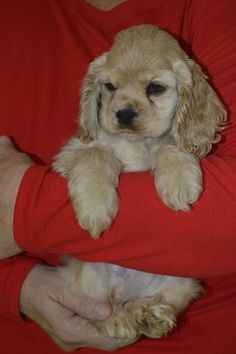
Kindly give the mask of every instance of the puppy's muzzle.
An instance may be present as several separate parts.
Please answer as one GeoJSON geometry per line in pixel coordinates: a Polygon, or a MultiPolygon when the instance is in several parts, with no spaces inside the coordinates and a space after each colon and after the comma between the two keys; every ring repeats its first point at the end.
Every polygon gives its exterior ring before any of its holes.
{"type": "Polygon", "coordinates": [[[131,109],[123,109],[116,112],[116,116],[118,120],[118,123],[123,127],[127,127],[131,126],[135,118],[137,117],[138,113],[131,109]]]}

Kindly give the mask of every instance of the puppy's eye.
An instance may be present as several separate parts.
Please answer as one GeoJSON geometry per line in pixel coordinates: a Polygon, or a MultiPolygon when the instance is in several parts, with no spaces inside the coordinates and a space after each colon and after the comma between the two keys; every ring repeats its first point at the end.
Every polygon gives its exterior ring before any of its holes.
{"type": "Polygon", "coordinates": [[[166,87],[162,85],[157,83],[152,82],[147,85],[146,90],[147,95],[152,95],[156,96],[160,95],[165,92],[167,88],[166,87]]]}
{"type": "Polygon", "coordinates": [[[107,90],[111,92],[116,91],[117,88],[111,83],[105,83],[104,86],[105,86],[107,90]]]}

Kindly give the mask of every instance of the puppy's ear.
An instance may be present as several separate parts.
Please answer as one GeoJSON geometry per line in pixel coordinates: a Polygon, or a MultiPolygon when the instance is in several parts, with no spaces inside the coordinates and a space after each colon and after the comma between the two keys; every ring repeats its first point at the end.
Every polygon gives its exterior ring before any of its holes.
{"type": "Polygon", "coordinates": [[[226,110],[213,90],[208,83],[206,77],[201,70],[200,66],[186,56],[183,60],[178,60],[174,65],[174,70],[177,75],[179,95],[179,100],[173,124],[172,133],[177,145],[182,149],[199,157],[203,157],[208,154],[212,147],[212,144],[217,143],[220,139],[218,132],[225,128],[226,110]]]}
{"type": "Polygon", "coordinates": [[[78,119],[79,121],[79,127],[78,136],[82,142],[87,143],[93,140],[97,137],[99,130],[99,109],[101,105],[101,96],[98,79],[98,75],[100,71],[106,60],[107,53],[104,53],[93,61],[89,66],[88,71],[83,81],[81,90],[80,111],[78,119]]]}

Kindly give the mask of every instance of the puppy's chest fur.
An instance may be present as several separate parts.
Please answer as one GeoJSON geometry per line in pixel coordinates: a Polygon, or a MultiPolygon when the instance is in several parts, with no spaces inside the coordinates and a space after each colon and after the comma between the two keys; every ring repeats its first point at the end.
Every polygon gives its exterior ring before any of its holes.
{"type": "Polygon", "coordinates": [[[143,171],[151,169],[152,167],[153,154],[155,150],[160,143],[160,139],[154,138],[144,138],[133,135],[129,133],[125,133],[120,135],[111,135],[104,132],[100,132],[98,139],[91,144],[98,146],[104,147],[112,152],[117,159],[121,162],[123,172],[128,172],[143,171]]]}

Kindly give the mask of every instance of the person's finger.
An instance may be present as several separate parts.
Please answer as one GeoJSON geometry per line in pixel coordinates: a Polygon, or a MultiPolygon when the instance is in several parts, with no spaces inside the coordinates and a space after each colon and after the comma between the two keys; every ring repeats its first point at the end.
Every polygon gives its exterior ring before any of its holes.
{"type": "Polygon", "coordinates": [[[0,157],[1,159],[6,157],[5,155],[12,151],[13,145],[10,139],[6,136],[0,136],[0,157]]]}
{"type": "Polygon", "coordinates": [[[115,338],[110,338],[99,335],[99,334],[93,324],[84,319],[82,319],[78,316],[73,316],[70,320],[70,325],[66,327],[68,331],[69,329],[68,336],[71,341],[63,340],[64,345],[66,345],[68,350],[77,348],[88,347],[100,349],[108,351],[112,351],[122,346],[121,339],[115,338]]]}
{"type": "Polygon", "coordinates": [[[85,340],[83,347],[90,347],[91,344],[93,348],[101,349],[99,350],[113,351],[116,349],[120,348],[122,345],[122,340],[117,338],[110,338],[99,335],[95,328],[90,324],[87,325],[85,329],[86,331],[86,335],[84,336],[85,340]]]}
{"type": "Polygon", "coordinates": [[[12,145],[10,138],[6,136],[0,136],[0,145],[12,145]]]}
{"type": "Polygon", "coordinates": [[[95,321],[98,320],[103,320],[109,317],[112,313],[112,306],[107,303],[102,302],[86,296],[82,297],[77,296],[72,294],[68,291],[68,292],[64,293],[63,304],[71,310],[73,311],[81,317],[91,320],[95,321]]]}

